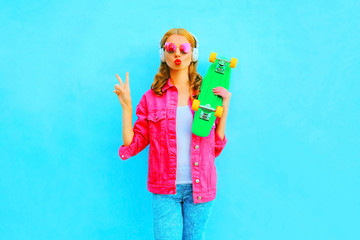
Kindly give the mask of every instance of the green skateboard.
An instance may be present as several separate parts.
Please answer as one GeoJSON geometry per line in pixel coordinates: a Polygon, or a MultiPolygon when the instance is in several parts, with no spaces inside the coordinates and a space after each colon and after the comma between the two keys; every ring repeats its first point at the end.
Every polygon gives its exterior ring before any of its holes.
{"type": "Polygon", "coordinates": [[[231,61],[229,61],[225,58],[221,57],[216,59],[217,54],[212,52],[210,55],[209,61],[212,63],[207,73],[203,79],[201,84],[199,97],[193,101],[192,108],[195,112],[192,128],[192,133],[198,136],[203,137],[208,137],[217,117],[221,117],[223,112],[222,101],[222,97],[215,95],[212,91],[212,89],[220,86],[229,89],[230,82],[231,68],[235,68],[237,62],[237,58],[231,58],[231,61]]]}

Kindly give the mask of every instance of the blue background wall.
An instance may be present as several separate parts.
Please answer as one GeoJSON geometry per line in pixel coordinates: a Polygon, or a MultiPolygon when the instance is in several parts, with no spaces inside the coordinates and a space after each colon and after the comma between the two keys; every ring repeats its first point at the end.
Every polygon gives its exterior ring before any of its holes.
{"type": "Polygon", "coordinates": [[[149,89],[160,63],[158,52],[158,42],[166,31],[174,27],[184,27],[196,35],[200,44],[199,72],[204,76],[209,65],[208,58],[212,50],[223,56],[238,58],[238,65],[233,72],[230,89],[232,97],[226,131],[228,144],[216,162],[218,173],[218,192],[212,215],[208,224],[207,239],[359,239],[360,205],[360,158],[359,149],[360,125],[359,42],[360,36],[359,1],[134,1],[127,3],[116,1],[100,1],[92,3],[88,1],[57,1],[1,1],[0,8],[1,35],[0,54],[0,239],[153,239],[151,195],[146,189],[148,148],[136,156],[123,162],[117,154],[122,141],[122,110],[116,95],[112,92],[117,81],[115,72],[125,79],[126,70],[130,72],[130,83],[134,109],[145,91],[149,89]]]}

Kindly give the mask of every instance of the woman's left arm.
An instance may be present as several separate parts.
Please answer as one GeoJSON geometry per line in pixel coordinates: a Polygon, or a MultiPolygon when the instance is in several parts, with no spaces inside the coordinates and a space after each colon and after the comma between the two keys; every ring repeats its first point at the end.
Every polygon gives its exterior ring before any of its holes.
{"type": "Polygon", "coordinates": [[[223,141],[225,134],[225,130],[226,120],[229,108],[230,98],[231,98],[231,94],[228,90],[223,87],[217,87],[213,89],[213,93],[222,97],[223,99],[223,113],[215,130],[216,132],[221,138],[223,141]]]}

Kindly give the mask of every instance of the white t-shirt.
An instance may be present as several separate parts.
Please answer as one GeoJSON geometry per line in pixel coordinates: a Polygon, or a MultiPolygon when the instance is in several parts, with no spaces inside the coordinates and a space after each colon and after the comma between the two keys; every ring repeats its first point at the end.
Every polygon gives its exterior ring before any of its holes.
{"type": "Polygon", "coordinates": [[[192,130],[193,116],[189,106],[182,106],[178,107],[177,106],[176,127],[177,154],[177,163],[176,180],[176,184],[181,184],[192,183],[191,166],[191,148],[192,130]]]}

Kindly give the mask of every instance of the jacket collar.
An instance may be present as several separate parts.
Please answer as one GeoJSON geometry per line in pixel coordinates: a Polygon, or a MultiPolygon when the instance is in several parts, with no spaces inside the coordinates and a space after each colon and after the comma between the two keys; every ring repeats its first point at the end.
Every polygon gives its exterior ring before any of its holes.
{"type": "MultiPolygon", "coordinates": [[[[174,84],[173,86],[170,82],[170,78],[169,78],[166,83],[162,88],[162,92],[164,93],[167,89],[174,86],[174,84]]],[[[188,100],[189,106],[191,111],[193,116],[194,116],[195,112],[196,111],[192,110],[192,101],[190,96],[189,98],[189,102],[188,100]]],[[[195,96],[193,95],[192,95],[193,97],[195,96]]]]}
{"type": "Polygon", "coordinates": [[[169,77],[166,83],[162,88],[162,92],[164,92],[169,88],[173,86],[170,82],[170,78],[169,77]]]}
{"type": "MultiPolygon", "coordinates": [[[[175,86],[170,83],[170,78],[169,78],[166,83],[162,88],[162,92],[164,92],[169,88],[175,86]]],[[[196,96],[194,95],[196,94],[192,94],[192,97],[196,96]]]]}

